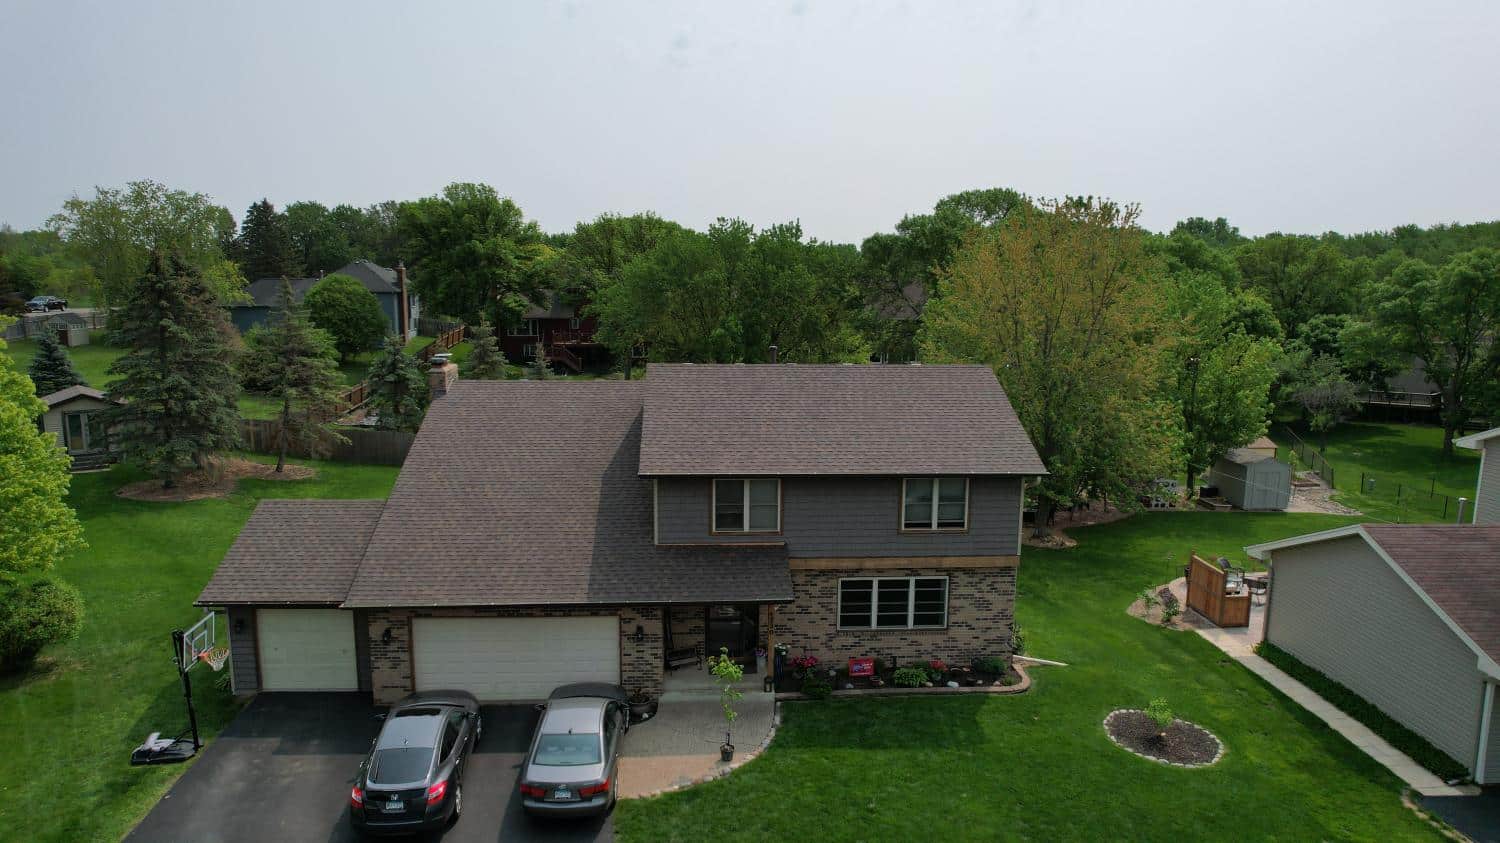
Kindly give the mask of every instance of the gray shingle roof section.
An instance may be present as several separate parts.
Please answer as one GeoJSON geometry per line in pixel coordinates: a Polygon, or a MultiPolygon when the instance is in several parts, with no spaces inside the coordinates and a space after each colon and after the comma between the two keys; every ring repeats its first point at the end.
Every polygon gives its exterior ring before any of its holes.
{"type": "Polygon", "coordinates": [[[459,381],[431,407],[410,451],[345,601],[347,607],[561,605],[722,601],[790,601],[791,585],[784,546],[738,547],[659,547],[653,543],[651,482],[637,476],[644,385],[638,381],[459,381]]]}
{"type": "Polygon", "coordinates": [[[197,600],[197,605],[338,605],[343,601],[385,504],[384,500],[265,500],[260,503],[197,600]]]}
{"type": "Polygon", "coordinates": [[[1047,472],[992,371],[984,365],[741,365],[651,364],[648,369],[640,467],[643,476],[960,474],[965,475],[1039,475],[1047,472]]]}
{"type": "Polygon", "coordinates": [[[1500,662],[1500,525],[1391,525],[1365,524],[1362,529],[1491,659],[1500,662]]]}
{"type": "MultiPolygon", "coordinates": [[[[398,289],[395,270],[377,265],[365,259],[352,262],[329,274],[341,274],[353,277],[372,293],[397,293],[398,289]]],[[[261,278],[250,282],[247,286],[247,292],[252,302],[251,306],[274,307],[278,302],[280,278],[261,278]]],[[[309,290],[322,279],[318,277],[290,278],[295,302],[300,302],[309,290]]]]}

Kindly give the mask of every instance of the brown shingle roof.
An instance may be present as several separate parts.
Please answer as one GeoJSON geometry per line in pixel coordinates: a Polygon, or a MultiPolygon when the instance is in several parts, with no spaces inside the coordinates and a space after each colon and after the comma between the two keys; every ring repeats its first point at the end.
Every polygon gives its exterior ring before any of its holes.
{"type": "Polygon", "coordinates": [[[258,506],[198,599],[197,605],[266,604],[339,605],[343,600],[385,503],[381,500],[263,500],[258,506]]]}
{"type": "Polygon", "coordinates": [[[895,474],[1036,475],[1046,471],[993,372],[983,365],[729,365],[651,364],[646,380],[645,420],[639,470],[646,476],[699,475],[891,475],[895,474]]]}
{"type": "Polygon", "coordinates": [[[1362,530],[1492,659],[1500,663],[1500,525],[1387,525],[1365,524],[1362,530]]]}
{"type": "Polygon", "coordinates": [[[784,545],[745,548],[657,547],[653,541],[651,483],[637,475],[644,384],[638,381],[548,382],[459,381],[431,407],[407,458],[344,604],[349,607],[586,604],[626,602],[790,601],[791,587],[784,545]]]}

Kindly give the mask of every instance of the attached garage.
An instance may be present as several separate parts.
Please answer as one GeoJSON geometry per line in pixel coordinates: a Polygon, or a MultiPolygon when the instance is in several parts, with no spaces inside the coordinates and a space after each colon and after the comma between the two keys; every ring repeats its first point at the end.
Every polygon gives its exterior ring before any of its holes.
{"type": "Polygon", "coordinates": [[[338,691],[358,689],[354,613],[346,610],[298,608],[294,609],[261,609],[256,612],[257,636],[259,647],[260,689],[268,691],[338,691]]]}
{"type": "Polygon", "coordinates": [[[620,682],[620,619],[612,616],[513,618],[465,618],[417,617],[412,622],[412,667],[417,691],[452,688],[466,690],[487,701],[542,700],[557,686],[574,681],[620,682]]]}

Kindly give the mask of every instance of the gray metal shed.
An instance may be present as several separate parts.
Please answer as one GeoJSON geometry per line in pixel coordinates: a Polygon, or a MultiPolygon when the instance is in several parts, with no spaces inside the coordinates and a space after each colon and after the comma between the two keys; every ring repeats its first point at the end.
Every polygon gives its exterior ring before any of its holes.
{"type": "Polygon", "coordinates": [[[1214,463],[1210,471],[1209,480],[1211,485],[1217,486],[1223,498],[1239,509],[1251,511],[1274,511],[1285,510],[1289,503],[1291,490],[1291,469],[1289,465],[1255,451],[1247,449],[1233,449],[1214,463]]]}

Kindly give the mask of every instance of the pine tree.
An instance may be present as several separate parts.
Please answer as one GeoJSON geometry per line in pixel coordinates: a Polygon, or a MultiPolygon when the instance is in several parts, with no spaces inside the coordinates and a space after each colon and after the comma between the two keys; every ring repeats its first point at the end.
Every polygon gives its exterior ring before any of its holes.
{"type": "Polygon", "coordinates": [[[471,351],[463,366],[463,373],[466,378],[488,380],[505,379],[505,362],[498,345],[493,328],[486,319],[482,318],[479,325],[470,328],[469,333],[471,351]]]}
{"type": "Polygon", "coordinates": [[[367,406],[376,416],[378,429],[415,431],[420,425],[428,402],[428,390],[426,382],[412,357],[405,353],[402,339],[390,335],[372,363],[367,376],[370,392],[367,406]]]}
{"type": "Polygon", "coordinates": [[[534,346],[534,354],[531,369],[536,380],[548,380],[552,378],[552,373],[548,364],[546,350],[539,336],[538,341],[534,346]]]}
{"type": "Polygon", "coordinates": [[[300,275],[303,270],[285,215],[278,213],[268,200],[264,199],[249,206],[241,228],[239,252],[243,274],[250,280],[300,275]]]}
{"type": "Polygon", "coordinates": [[[103,421],[124,458],[139,465],[162,481],[163,488],[171,488],[182,471],[203,467],[210,456],[239,444],[240,422],[237,406],[239,387],[234,371],[230,324],[200,272],[177,259],[152,252],[147,269],[123,298],[128,303],[111,314],[111,344],[130,349],[110,366],[109,373],[118,376],[107,385],[112,396],[127,403],[105,410],[103,421]]]}
{"type": "Polygon", "coordinates": [[[83,384],[84,380],[73,365],[65,349],[59,344],[51,331],[43,331],[37,345],[37,351],[30,364],[28,373],[35,387],[37,396],[45,396],[71,386],[83,384]]]}
{"type": "Polygon", "coordinates": [[[265,343],[268,366],[262,375],[269,394],[281,400],[281,409],[276,420],[277,472],[283,472],[289,447],[295,443],[314,450],[323,445],[346,439],[329,429],[333,405],[339,395],[341,382],[333,356],[331,340],[311,325],[303,307],[297,306],[289,279],[282,276],[276,308],[265,343]]]}

